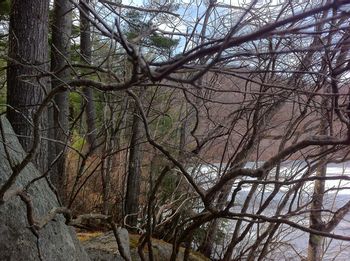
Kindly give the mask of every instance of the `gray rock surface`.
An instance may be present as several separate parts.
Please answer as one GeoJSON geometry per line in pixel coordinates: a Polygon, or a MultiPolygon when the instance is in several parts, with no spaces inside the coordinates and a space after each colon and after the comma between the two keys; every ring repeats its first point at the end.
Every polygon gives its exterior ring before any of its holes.
{"type": "Polygon", "coordinates": [[[118,246],[115,238],[113,232],[109,232],[105,234],[88,240],[82,243],[84,247],[93,261],[124,261],[124,260],[121,256],[118,250],[118,246]]]}
{"type": "MultiPolygon", "coordinates": [[[[34,260],[57,261],[61,260],[64,261],[86,261],[90,260],[84,249],[80,245],[72,228],[65,225],[63,216],[59,215],[45,227],[39,231],[39,239],[36,238],[28,227],[28,223],[25,204],[17,196],[0,206],[0,260],[12,261],[30,261],[34,260]]],[[[6,144],[12,162],[19,162],[24,156],[24,152],[6,118],[2,117],[1,119],[5,135],[5,141],[0,134],[0,187],[7,180],[11,173],[11,169],[4,148],[4,144],[6,144]]],[[[34,211],[36,217],[42,217],[48,213],[52,208],[58,206],[58,202],[54,194],[48,185],[45,179],[41,179],[32,185],[28,192],[32,200],[34,211]]],[[[13,187],[23,187],[30,181],[40,174],[33,164],[29,164],[20,174],[13,187]]]]}
{"type": "Polygon", "coordinates": [[[122,256],[126,259],[124,260],[130,261],[132,260],[131,257],[130,247],[129,236],[127,229],[119,227],[117,228],[116,229],[116,234],[118,239],[119,251],[125,255],[122,256]]]}

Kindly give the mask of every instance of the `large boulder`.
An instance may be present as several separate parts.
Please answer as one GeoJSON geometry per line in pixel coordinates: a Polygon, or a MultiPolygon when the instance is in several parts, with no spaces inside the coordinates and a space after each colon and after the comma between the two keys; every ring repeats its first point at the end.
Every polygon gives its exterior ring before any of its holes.
{"type": "MultiPolygon", "coordinates": [[[[58,260],[66,261],[76,260],[83,261],[90,260],[83,248],[81,247],[73,229],[65,224],[65,220],[62,215],[58,215],[43,228],[38,233],[38,238],[33,234],[29,227],[26,211],[26,207],[23,201],[17,196],[12,198],[0,206],[0,260],[26,261],[37,260],[47,260],[51,261],[58,260]]],[[[5,138],[0,135],[0,188],[11,174],[11,170],[8,157],[3,145],[6,144],[10,161],[14,163],[21,161],[25,154],[7,119],[3,116],[1,120],[5,138]]],[[[60,206],[55,195],[44,178],[34,183],[30,188],[28,192],[32,201],[35,217],[39,218],[45,216],[52,208],[60,206]]],[[[40,175],[40,174],[33,164],[28,164],[20,174],[12,188],[24,187],[29,182],[40,175]]]]}

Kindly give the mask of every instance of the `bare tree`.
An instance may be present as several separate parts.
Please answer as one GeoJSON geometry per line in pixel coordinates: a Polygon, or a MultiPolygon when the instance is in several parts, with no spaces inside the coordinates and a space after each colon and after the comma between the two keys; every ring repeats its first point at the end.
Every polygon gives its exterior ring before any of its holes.
{"type": "MultiPolygon", "coordinates": [[[[88,59],[86,64],[71,63],[71,68],[76,76],[52,90],[47,97],[51,97],[68,88],[89,90],[104,98],[94,102],[109,106],[102,118],[96,108],[96,115],[90,115],[93,121],[103,118],[100,145],[91,135],[99,132],[98,125],[88,127],[87,135],[92,149],[86,154],[76,149],[80,160],[68,199],[70,208],[80,194],[82,199],[89,196],[97,202],[94,209],[109,213],[108,200],[118,190],[107,184],[116,179],[126,191],[125,198],[117,203],[125,202],[126,225],[130,224],[141,232],[139,252],[142,258],[145,244],[152,250],[152,236],[157,236],[174,244],[171,259],[175,261],[182,243],[189,249],[191,245],[209,257],[225,260],[258,260],[295,257],[320,260],[323,238],[350,241],[349,237],[335,228],[340,224],[345,224],[350,204],[348,199],[340,204],[329,204],[329,198],[339,199],[343,186],[327,188],[327,182],[349,180],[348,175],[330,175],[327,171],[329,164],[347,164],[350,140],[350,131],[348,81],[349,60],[348,53],[348,1],[286,1],[272,6],[266,1],[252,1],[247,4],[228,4],[217,2],[182,4],[178,10],[171,3],[159,1],[141,6],[129,5],[103,0],[97,6],[82,0],[74,5],[80,12],[83,23],[93,27],[96,33],[93,56],[85,55],[88,59]],[[294,246],[294,237],[310,235],[309,253],[294,246]],[[129,166],[114,173],[111,161],[116,154],[121,166],[129,166]],[[129,10],[143,12],[141,30],[127,31],[126,28],[138,28],[141,19],[129,10]],[[165,52],[155,42],[169,47],[175,39],[180,45],[165,52]],[[126,95],[134,106],[120,105],[126,95]],[[125,120],[128,115],[133,115],[132,127],[125,120]],[[87,68],[89,73],[74,68],[87,68]],[[100,170],[102,181],[96,175],[100,170]],[[102,196],[98,187],[103,186],[102,196]],[[140,146],[146,153],[142,156],[140,146]]],[[[93,97],[85,94],[88,103],[93,97]]],[[[150,261],[154,254],[149,250],[150,261]]],[[[81,118],[82,110],[77,117],[81,118]]]]}
{"type": "MultiPolygon", "coordinates": [[[[90,22],[87,16],[89,16],[89,10],[81,4],[80,15],[80,47],[82,62],[90,66],[92,57],[91,55],[92,51],[92,38],[90,22]]],[[[86,115],[87,135],[87,139],[90,147],[94,148],[96,141],[96,125],[95,121],[96,119],[96,115],[93,96],[93,90],[87,86],[83,89],[84,97],[86,101],[85,111],[86,115]]]]}
{"type": "MultiPolygon", "coordinates": [[[[102,91],[130,89],[140,86],[151,89],[155,81],[165,88],[174,88],[183,99],[194,108],[194,115],[188,139],[187,154],[194,153],[186,159],[194,163],[194,158],[216,160],[218,175],[205,190],[186,168],[184,162],[169,150],[169,145],[153,136],[150,124],[153,119],[146,111],[145,101],[134,95],[145,129],[147,141],[164,155],[181,173],[205,209],[176,225],[178,233],[172,238],[176,241],[174,250],[194,232],[211,220],[216,224],[219,219],[236,220],[232,238],[227,246],[225,258],[229,260],[235,254],[237,259],[247,256],[253,259],[258,252],[261,259],[269,252],[269,247],[278,230],[285,224],[316,234],[316,230],[291,220],[303,209],[308,212],[308,200],[294,209],[294,196],[304,185],[304,179],[324,179],[312,175],[322,156],[312,154],[316,147],[321,146],[325,150],[320,154],[339,155],[344,154],[348,138],[346,132],[347,121],[343,109],[335,108],[339,123],[334,131],[327,135],[316,132],[317,119],[311,126],[307,126],[311,118],[318,119],[320,108],[320,96],[335,95],[344,101],[337,92],[322,94],[321,83],[328,80],[322,57],[326,58],[332,48],[338,48],[335,42],[324,43],[327,36],[337,42],[342,31],[330,29],[329,10],[333,10],[333,18],[346,27],[342,6],[345,2],[326,1],[317,7],[306,2],[296,4],[286,3],[276,6],[266,24],[263,16],[256,16],[258,10],[270,11],[270,6],[253,1],[238,11],[239,16],[232,24],[218,24],[215,14],[222,18],[232,11],[220,13],[226,6],[211,2],[198,18],[191,31],[180,32],[157,30],[161,33],[181,37],[185,40],[183,53],[169,60],[156,59],[143,53],[142,45],[128,40],[117,21],[112,28],[91,8],[94,24],[104,35],[114,39],[125,52],[131,62],[126,81],[113,84],[89,81],[92,86],[102,91]],[[283,161],[289,158],[305,160],[310,167],[287,174],[281,172],[283,161]],[[285,198],[271,217],[262,215],[281,193],[285,198]],[[240,210],[232,209],[244,184],[249,184],[249,192],[240,203],[240,210]],[[247,163],[257,161],[255,169],[244,168],[247,163]],[[204,36],[197,32],[197,27],[206,28],[204,36]],[[288,185],[292,178],[300,180],[299,184],[288,185]],[[256,238],[247,243],[246,238],[257,233],[256,238]],[[289,186],[288,192],[280,192],[284,186],[289,186]],[[308,130],[311,136],[306,135],[302,130],[308,130]],[[234,254],[233,249],[242,249],[234,254]],[[198,36],[202,41],[194,41],[198,36]],[[213,156],[213,151],[221,157],[213,156]],[[268,190],[271,184],[273,191],[268,190]],[[278,130],[277,125],[284,128],[278,130]]],[[[102,1],[113,13],[124,18],[119,8],[134,8],[128,6],[102,1]]],[[[220,226],[214,224],[207,235],[214,236],[220,226]]],[[[203,247],[208,256],[213,250],[212,238],[210,247],[203,247]]],[[[145,7],[141,9],[150,13],[160,13],[151,8],[145,7]]],[[[163,4],[163,12],[177,17],[163,4]]],[[[84,81],[75,80],[71,84],[79,87],[84,81]]],[[[152,23],[157,15],[150,15],[152,23]]],[[[330,235],[324,230],[321,235],[330,235]]],[[[334,160],[329,156],[328,162],[334,160]]]]}
{"type": "Polygon", "coordinates": [[[130,144],[130,149],[128,163],[128,169],[126,185],[125,206],[125,214],[127,218],[127,224],[133,227],[137,227],[138,220],[139,206],[139,200],[140,188],[142,176],[141,177],[142,151],[142,138],[143,136],[142,119],[140,118],[139,109],[135,106],[134,114],[132,118],[132,126],[130,144]]]}
{"type": "MultiPolygon", "coordinates": [[[[70,80],[70,71],[68,67],[70,60],[70,54],[72,18],[71,9],[72,11],[72,4],[68,1],[58,1],[60,0],[54,2],[54,20],[52,26],[51,68],[55,73],[52,79],[52,88],[55,88],[60,85],[63,84],[70,80]]],[[[56,95],[53,109],[49,112],[55,115],[50,115],[50,126],[52,126],[51,136],[55,141],[50,143],[49,149],[50,163],[55,161],[56,156],[61,158],[53,165],[51,171],[51,180],[59,192],[62,200],[65,194],[65,187],[64,183],[66,179],[65,171],[66,147],[69,137],[69,97],[68,89],[56,95]]]]}

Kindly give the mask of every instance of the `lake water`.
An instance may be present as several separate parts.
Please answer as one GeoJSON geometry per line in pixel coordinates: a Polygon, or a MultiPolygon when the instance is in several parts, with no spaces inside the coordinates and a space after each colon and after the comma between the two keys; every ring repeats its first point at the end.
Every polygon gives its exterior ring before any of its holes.
{"type": "MultiPolygon", "coordinates": [[[[309,234],[305,232],[292,228],[283,224],[280,228],[279,238],[276,238],[276,248],[266,260],[301,260],[302,256],[306,258],[309,234]]],[[[325,185],[327,193],[324,196],[324,209],[329,209],[334,211],[341,207],[350,200],[350,180],[344,180],[336,179],[326,181],[325,185]]],[[[327,238],[324,243],[324,253],[323,260],[327,260],[345,261],[350,260],[350,242],[327,238]]],[[[211,186],[217,177],[218,169],[218,165],[202,165],[196,173],[197,180],[206,188],[211,186]]],[[[282,164],[280,174],[283,180],[292,177],[298,180],[305,171],[301,170],[305,167],[306,163],[301,161],[290,161],[282,164]]],[[[327,177],[332,177],[339,176],[350,177],[350,162],[338,164],[327,164],[327,177]]],[[[286,186],[281,188],[272,201],[262,214],[266,216],[274,216],[277,207],[291,186],[286,186]]],[[[248,210],[248,213],[256,213],[261,199],[265,199],[272,193],[273,185],[266,185],[262,194],[262,189],[258,190],[248,210]]],[[[332,233],[341,235],[350,236],[350,213],[348,213],[332,233]]],[[[244,202],[250,189],[250,185],[246,185],[237,195],[235,202],[236,206],[231,209],[232,212],[240,213],[241,209],[240,202],[244,202]]],[[[300,201],[308,202],[312,195],[314,182],[304,182],[301,191],[301,196],[300,201]]],[[[301,225],[308,227],[309,221],[309,213],[302,213],[289,219],[301,225]]],[[[234,229],[235,221],[229,220],[226,224],[225,228],[227,236],[223,244],[227,244],[234,229]]],[[[254,226],[249,236],[236,249],[238,252],[244,244],[249,244],[250,239],[253,243],[256,236],[257,226],[254,226]]],[[[245,164],[247,168],[254,168],[263,162],[245,164]]],[[[324,213],[324,221],[329,220],[331,214],[324,213]]],[[[271,170],[270,180],[274,180],[275,170],[271,170]]],[[[219,252],[223,245],[217,245],[217,251],[219,252]]],[[[232,191],[236,188],[234,184],[232,191]]],[[[288,207],[286,207],[285,214],[288,207]]]]}

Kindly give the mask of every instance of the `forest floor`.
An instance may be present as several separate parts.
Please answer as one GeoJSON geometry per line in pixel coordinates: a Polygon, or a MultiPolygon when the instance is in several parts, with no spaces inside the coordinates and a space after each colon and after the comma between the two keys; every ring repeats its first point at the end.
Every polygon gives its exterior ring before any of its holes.
{"type": "MultiPolygon", "coordinates": [[[[96,261],[123,260],[120,255],[118,251],[118,247],[114,236],[112,232],[78,232],[78,238],[82,243],[89,255],[92,260],[96,261]]],[[[156,239],[152,239],[153,252],[155,261],[160,261],[169,260],[172,250],[172,245],[164,241],[156,239]]],[[[129,234],[130,249],[132,258],[132,260],[140,260],[137,252],[137,248],[140,237],[140,235],[133,234],[129,234]]],[[[189,261],[209,261],[209,259],[199,253],[194,251],[190,251],[189,261]]],[[[184,248],[180,248],[178,260],[183,260],[183,257],[185,249],[184,248]]],[[[148,250],[145,246],[144,252],[146,259],[148,256],[148,250]]]]}

